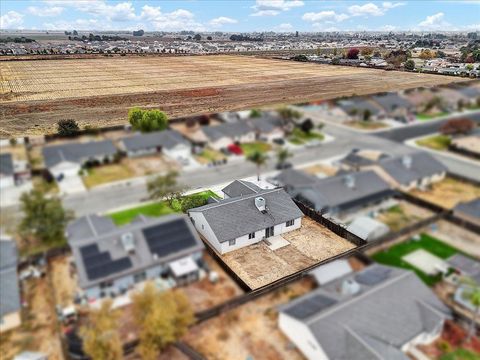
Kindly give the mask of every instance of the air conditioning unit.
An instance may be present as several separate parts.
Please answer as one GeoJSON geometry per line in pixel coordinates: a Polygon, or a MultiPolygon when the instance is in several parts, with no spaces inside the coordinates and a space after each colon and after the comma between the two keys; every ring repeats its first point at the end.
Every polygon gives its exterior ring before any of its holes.
{"type": "Polygon", "coordinates": [[[121,235],[121,242],[124,249],[127,253],[131,253],[135,252],[135,243],[133,234],[130,231],[129,233],[125,233],[121,235]]]}
{"type": "Polygon", "coordinates": [[[266,200],[262,197],[257,197],[253,200],[255,201],[255,205],[258,210],[263,213],[266,213],[267,209],[266,208],[266,200]]]}

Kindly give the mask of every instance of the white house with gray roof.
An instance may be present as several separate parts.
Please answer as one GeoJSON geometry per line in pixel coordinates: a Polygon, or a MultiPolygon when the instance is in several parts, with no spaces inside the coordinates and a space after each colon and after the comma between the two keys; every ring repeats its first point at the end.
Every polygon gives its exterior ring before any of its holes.
{"type": "Polygon", "coordinates": [[[308,360],[409,360],[407,353],[418,354],[417,345],[432,343],[441,333],[445,320],[450,317],[450,311],[422,281],[411,271],[375,264],[357,273],[349,274],[324,285],[308,294],[280,307],[278,322],[280,328],[308,360]]]}
{"type": "Polygon", "coordinates": [[[180,285],[194,281],[199,278],[199,265],[204,247],[189,219],[184,215],[173,214],[157,218],[138,217],[130,224],[120,227],[116,226],[110,218],[94,215],[84,216],[70,223],[66,229],[68,242],[71,248],[78,276],[79,285],[87,299],[94,300],[108,296],[116,296],[124,293],[137,284],[149,279],[172,279],[175,283],[180,285]]]}
{"type": "Polygon", "coordinates": [[[264,190],[252,185],[251,183],[238,181],[231,184],[222,190],[227,194],[235,195],[201,207],[190,209],[188,213],[196,229],[219,254],[224,254],[259,242],[268,238],[300,228],[303,214],[283,189],[276,189],[264,190]]]}
{"type": "Polygon", "coordinates": [[[223,149],[236,142],[242,143],[255,141],[255,131],[246,122],[240,121],[242,122],[220,124],[220,125],[202,127],[202,130],[208,141],[209,146],[217,150],[223,149]]]}
{"type": "Polygon", "coordinates": [[[146,134],[138,134],[121,139],[121,143],[122,149],[126,152],[128,157],[133,157],[162,153],[173,159],[182,161],[188,159],[191,154],[191,145],[181,134],[174,130],[166,130],[162,131],[158,131],[146,134]]]}
{"type": "Polygon", "coordinates": [[[17,249],[13,240],[1,238],[0,241],[0,320],[0,333],[10,330],[17,327],[21,324],[21,317],[20,313],[21,309],[20,296],[20,292],[17,271],[17,249]]]}

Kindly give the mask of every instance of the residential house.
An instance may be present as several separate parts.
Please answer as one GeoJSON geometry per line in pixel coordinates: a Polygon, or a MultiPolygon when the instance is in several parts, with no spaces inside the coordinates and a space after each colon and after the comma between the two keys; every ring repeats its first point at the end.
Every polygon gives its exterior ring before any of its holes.
{"type": "Polygon", "coordinates": [[[363,170],[370,169],[374,166],[381,160],[390,158],[390,156],[382,152],[371,150],[362,150],[354,149],[343,158],[338,161],[339,164],[342,170],[353,171],[358,171],[363,170]]]}
{"type": "Polygon", "coordinates": [[[235,180],[224,188],[222,190],[225,199],[238,197],[248,195],[259,193],[262,189],[256,185],[254,183],[242,180],[235,180]]]}
{"type": "Polygon", "coordinates": [[[372,100],[382,108],[384,112],[387,117],[392,118],[398,121],[405,123],[413,120],[415,118],[413,117],[414,107],[405,98],[401,97],[398,93],[390,92],[391,93],[378,94],[371,97],[372,100]]]}
{"type": "Polygon", "coordinates": [[[153,154],[162,152],[167,156],[173,159],[183,161],[187,160],[191,154],[191,144],[178,132],[174,130],[166,130],[162,131],[158,131],[146,134],[139,134],[121,139],[122,147],[129,157],[134,157],[153,154]]]}
{"type": "Polygon", "coordinates": [[[409,354],[415,358],[427,358],[418,349],[418,345],[431,343],[440,336],[445,320],[451,317],[450,311],[422,281],[411,271],[374,264],[357,273],[346,275],[284,305],[279,310],[278,324],[282,332],[291,340],[307,359],[316,360],[341,359],[370,360],[374,359],[389,360],[396,359],[409,360],[409,354]]]}
{"type": "Polygon", "coordinates": [[[425,152],[416,152],[414,153],[380,161],[377,171],[381,176],[393,186],[399,188],[404,191],[408,191],[417,188],[422,189],[436,182],[443,180],[446,176],[447,168],[431,155],[425,152]]]}
{"type": "Polygon", "coordinates": [[[15,186],[14,166],[13,162],[12,155],[8,153],[2,153],[0,156],[0,189],[6,189],[15,186]]]}
{"type": "Polygon", "coordinates": [[[282,173],[274,179],[281,185],[284,186],[288,193],[294,198],[311,208],[326,215],[341,219],[345,219],[363,209],[368,208],[377,210],[382,208],[391,206],[390,200],[394,194],[389,184],[385,181],[373,171],[364,171],[339,175],[322,179],[311,177],[312,182],[308,183],[310,176],[306,176],[300,173],[296,177],[292,174],[299,171],[289,169],[288,176],[282,173]],[[286,183],[286,179],[294,179],[293,183],[286,183]]]}
{"type": "Polygon", "coordinates": [[[480,226],[480,196],[470,201],[458,203],[453,210],[455,216],[463,220],[476,225],[480,226]]]}
{"type": "Polygon", "coordinates": [[[478,98],[479,100],[480,98],[480,87],[468,86],[461,86],[463,87],[458,87],[456,90],[466,97],[468,100],[468,105],[477,105],[478,98]]]}
{"type": "Polygon", "coordinates": [[[113,161],[116,154],[117,150],[111,140],[105,140],[103,141],[95,141],[83,143],[68,143],[57,145],[47,146],[42,149],[45,166],[53,177],[57,179],[64,177],[78,175],[83,165],[101,163],[113,161]]]}
{"type": "Polygon", "coordinates": [[[220,255],[260,242],[265,239],[300,228],[303,214],[284,190],[279,188],[266,190],[251,186],[246,182],[238,182],[227,186],[224,190],[225,194],[236,195],[210,204],[189,210],[188,213],[196,229],[220,255]]]}
{"type": "Polygon", "coordinates": [[[337,101],[337,105],[347,114],[354,120],[369,120],[374,121],[382,119],[385,117],[385,113],[384,109],[374,102],[367,98],[354,97],[345,100],[341,100],[337,101]],[[369,113],[368,119],[364,116],[369,113]]]}
{"type": "Polygon", "coordinates": [[[198,263],[202,256],[203,245],[189,219],[184,215],[173,214],[157,218],[137,217],[132,223],[118,228],[110,218],[94,215],[84,216],[70,223],[67,228],[68,245],[71,247],[78,275],[79,285],[88,300],[93,300],[108,296],[116,296],[124,293],[135,285],[148,279],[173,279],[174,283],[182,285],[194,281],[199,278],[199,268],[198,263]]]}
{"type": "Polygon", "coordinates": [[[457,271],[461,276],[465,276],[470,278],[480,285],[480,262],[470,257],[458,253],[454,255],[447,259],[448,265],[457,271]]]}
{"type": "Polygon", "coordinates": [[[226,148],[233,143],[239,142],[240,143],[251,142],[255,141],[255,131],[245,122],[238,122],[234,123],[226,123],[214,126],[208,126],[202,127],[202,130],[208,140],[208,144],[214,149],[218,150],[226,148]]]}
{"type": "Polygon", "coordinates": [[[280,139],[284,138],[285,134],[283,127],[283,123],[281,118],[274,112],[264,112],[261,117],[249,119],[248,123],[255,131],[257,139],[265,141],[272,141],[276,139],[280,139]]]}
{"type": "Polygon", "coordinates": [[[0,241],[0,282],[1,286],[0,297],[0,333],[16,328],[21,324],[21,310],[20,293],[17,269],[17,261],[18,263],[17,251],[14,240],[2,238],[0,241]]]}

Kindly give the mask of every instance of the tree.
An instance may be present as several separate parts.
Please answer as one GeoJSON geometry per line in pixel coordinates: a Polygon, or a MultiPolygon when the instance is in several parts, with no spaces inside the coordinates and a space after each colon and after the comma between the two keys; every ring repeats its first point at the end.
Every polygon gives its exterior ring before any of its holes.
{"type": "Polygon", "coordinates": [[[212,40],[212,36],[207,36],[207,40],[210,40],[208,41],[212,40]]]}
{"type": "Polygon", "coordinates": [[[475,127],[475,123],[471,119],[465,118],[461,118],[459,119],[453,119],[449,120],[443,124],[440,128],[440,132],[445,135],[467,134],[471,132],[475,127]]]}
{"type": "Polygon", "coordinates": [[[169,171],[166,175],[162,175],[158,176],[151,180],[147,182],[147,188],[149,195],[150,199],[156,200],[167,198],[171,202],[173,197],[177,197],[177,195],[181,189],[177,182],[178,174],[176,171],[169,171]]]}
{"type": "Polygon", "coordinates": [[[310,132],[314,127],[314,125],[311,119],[309,118],[302,122],[301,127],[302,131],[306,133],[310,133],[310,132]]]}
{"type": "Polygon", "coordinates": [[[364,47],[366,48],[362,48],[361,53],[361,55],[366,56],[370,56],[372,55],[374,50],[372,49],[374,48],[368,47],[364,47]]]}
{"type": "Polygon", "coordinates": [[[65,136],[67,137],[76,135],[79,131],[80,129],[76,121],[72,119],[64,119],[66,120],[61,120],[57,122],[57,133],[61,136],[65,136]]]}
{"type": "Polygon", "coordinates": [[[251,109],[250,114],[250,118],[258,118],[262,116],[261,110],[257,109],[251,109]]]}
{"type": "Polygon", "coordinates": [[[365,109],[363,113],[363,121],[369,121],[371,116],[371,111],[369,109],[365,109]]]}
{"type": "Polygon", "coordinates": [[[28,238],[32,237],[41,241],[41,242],[49,245],[63,243],[65,240],[65,228],[67,224],[73,217],[73,213],[64,209],[60,199],[54,196],[47,198],[42,191],[34,189],[27,193],[23,193],[20,199],[21,203],[21,209],[24,214],[23,218],[19,225],[19,233],[23,236],[28,238]]]}
{"type": "Polygon", "coordinates": [[[429,50],[431,49],[423,49],[418,57],[424,60],[428,60],[434,58],[436,54],[434,53],[436,52],[429,50]]]}
{"type": "Polygon", "coordinates": [[[298,111],[287,106],[283,106],[279,108],[278,107],[277,111],[281,118],[288,121],[295,119],[300,119],[303,115],[302,113],[298,111]]]}
{"type": "Polygon", "coordinates": [[[128,118],[131,125],[134,130],[138,130],[142,132],[148,132],[165,130],[168,125],[168,118],[165,113],[159,110],[143,110],[137,107],[136,107],[129,110],[128,118]]]}
{"type": "Polygon", "coordinates": [[[193,38],[194,40],[199,41],[200,41],[202,37],[201,36],[200,34],[196,34],[193,38]]]}
{"type": "Polygon", "coordinates": [[[255,151],[248,155],[247,159],[255,164],[257,168],[257,180],[260,181],[260,170],[261,166],[265,165],[265,164],[267,160],[267,156],[262,152],[258,151],[255,151]]]}
{"type": "Polygon", "coordinates": [[[284,164],[288,158],[289,158],[294,155],[287,150],[289,149],[283,148],[282,148],[278,150],[277,154],[278,164],[284,164]]]}
{"type": "Polygon", "coordinates": [[[140,123],[142,119],[143,115],[143,110],[137,107],[135,107],[130,109],[129,108],[128,116],[128,120],[132,127],[132,128],[137,129],[140,127],[140,123]]]}
{"type": "Polygon", "coordinates": [[[193,208],[199,207],[207,204],[207,200],[204,196],[200,195],[188,195],[190,196],[185,196],[181,198],[180,203],[181,211],[185,213],[189,210],[193,208]]]}
{"type": "Polygon", "coordinates": [[[118,330],[118,320],[119,314],[111,308],[112,303],[111,300],[104,300],[99,310],[91,310],[87,322],[80,330],[80,335],[83,341],[83,351],[94,360],[115,360],[123,357],[123,349],[118,330]]]}
{"type": "Polygon", "coordinates": [[[359,56],[360,50],[357,48],[350,48],[347,53],[346,55],[347,59],[358,59],[358,54],[359,56]]]}
{"type": "Polygon", "coordinates": [[[188,328],[195,320],[192,308],[188,299],[181,290],[173,290],[160,292],[153,283],[149,282],[145,286],[143,290],[132,295],[132,306],[134,317],[140,330],[138,351],[144,360],[152,360],[156,359],[161,351],[185,334],[188,328]]]}
{"type": "Polygon", "coordinates": [[[407,60],[404,64],[404,68],[407,70],[413,71],[415,68],[415,62],[411,59],[407,60]]]}

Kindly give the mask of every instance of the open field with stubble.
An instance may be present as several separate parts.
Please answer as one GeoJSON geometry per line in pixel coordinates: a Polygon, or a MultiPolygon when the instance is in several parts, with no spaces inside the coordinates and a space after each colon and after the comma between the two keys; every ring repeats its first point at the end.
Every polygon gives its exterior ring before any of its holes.
{"type": "Polygon", "coordinates": [[[101,126],[125,124],[128,109],[133,106],[161,108],[173,117],[210,112],[241,109],[257,106],[324,99],[424,86],[431,86],[464,80],[459,78],[430,75],[284,61],[242,56],[219,55],[213,56],[93,58],[84,59],[0,61],[0,92],[1,136],[36,134],[54,131],[55,124],[59,119],[73,118],[82,125],[101,126]]]}

